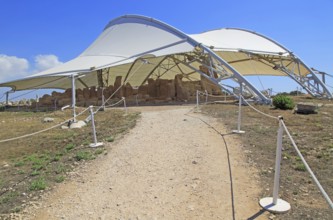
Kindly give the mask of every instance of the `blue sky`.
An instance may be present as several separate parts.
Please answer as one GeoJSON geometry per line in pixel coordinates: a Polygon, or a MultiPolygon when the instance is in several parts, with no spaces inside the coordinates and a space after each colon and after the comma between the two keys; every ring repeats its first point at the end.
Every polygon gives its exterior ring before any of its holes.
{"type": "MultiPolygon", "coordinates": [[[[198,33],[217,28],[234,27],[252,30],[272,38],[292,51],[311,67],[333,74],[333,18],[333,0],[304,1],[296,0],[265,1],[261,0],[244,1],[238,0],[231,1],[217,0],[168,1],[138,0],[87,0],[83,1],[75,0],[2,0],[0,18],[0,82],[8,81],[25,76],[68,61],[81,53],[85,48],[89,46],[102,31],[105,25],[112,19],[125,14],[138,14],[155,18],[171,25],[189,34],[198,33]]],[[[276,80],[271,77],[259,77],[265,88],[272,88],[277,91],[287,91],[296,89],[297,84],[288,78],[276,80]]],[[[251,82],[262,89],[258,77],[251,77],[251,82]]],[[[333,85],[333,79],[329,78],[328,84],[333,85]]],[[[0,98],[4,90],[0,89],[0,98]]]]}

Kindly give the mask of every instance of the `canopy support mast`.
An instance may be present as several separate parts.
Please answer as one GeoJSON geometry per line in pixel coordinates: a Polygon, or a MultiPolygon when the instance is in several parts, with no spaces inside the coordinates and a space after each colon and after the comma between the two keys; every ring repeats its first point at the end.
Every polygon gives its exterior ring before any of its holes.
{"type": "Polygon", "coordinates": [[[73,122],[77,122],[76,117],[76,94],[75,79],[75,74],[73,74],[71,75],[72,89],[72,100],[73,116],[73,122]]]}

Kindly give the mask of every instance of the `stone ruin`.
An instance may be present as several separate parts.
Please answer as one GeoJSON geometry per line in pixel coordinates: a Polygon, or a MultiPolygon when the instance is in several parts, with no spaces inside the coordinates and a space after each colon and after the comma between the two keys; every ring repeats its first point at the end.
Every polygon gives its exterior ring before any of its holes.
{"type": "MultiPolygon", "coordinates": [[[[221,95],[222,93],[221,89],[201,75],[201,80],[195,81],[183,81],[183,76],[179,74],[175,76],[174,80],[160,79],[148,79],[147,84],[135,88],[130,85],[130,83],[126,83],[121,89],[122,76],[117,76],[114,84],[104,88],[104,95],[105,99],[109,98],[116,90],[117,92],[111,99],[118,100],[125,96],[127,104],[134,104],[141,103],[153,104],[166,102],[167,103],[192,101],[196,100],[196,91],[198,90],[203,92],[207,91],[210,95],[221,95]]],[[[90,87],[92,88],[76,89],[76,105],[79,106],[86,107],[91,105],[98,106],[102,105],[102,88],[90,87]]],[[[67,89],[64,93],[54,92],[50,95],[45,95],[39,99],[39,106],[54,106],[61,107],[72,104],[72,89],[67,89]]]]}

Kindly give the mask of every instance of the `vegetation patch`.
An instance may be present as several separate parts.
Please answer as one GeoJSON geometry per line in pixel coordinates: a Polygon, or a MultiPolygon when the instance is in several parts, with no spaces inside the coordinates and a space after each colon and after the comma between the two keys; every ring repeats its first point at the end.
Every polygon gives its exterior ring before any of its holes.
{"type": "MultiPolygon", "coordinates": [[[[333,195],[333,183],[332,179],[333,161],[333,153],[332,149],[333,143],[332,133],[333,129],[333,113],[332,102],[327,100],[310,99],[314,103],[320,103],[324,106],[318,109],[318,114],[307,115],[301,114],[295,114],[291,111],[286,111],[268,106],[256,105],[254,107],[267,114],[275,116],[283,116],[284,120],[298,147],[307,162],[323,186],[328,195],[333,195]]],[[[304,165],[294,149],[290,141],[284,131],[283,140],[283,145],[280,181],[280,188],[279,193],[280,197],[291,204],[291,210],[286,214],[274,216],[274,219],[292,220],[297,219],[332,219],[332,211],[307,172],[304,165]]],[[[241,129],[246,133],[236,137],[242,140],[242,150],[252,152],[246,154],[250,165],[255,166],[259,171],[262,192],[260,198],[272,196],[274,177],[275,156],[277,137],[278,121],[273,119],[268,118],[256,112],[248,106],[242,106],[242,114],[241,129]]],[[[217,104],[201,106],[202,112],[215,117],[219,118],[229,131],[234,130],[237,126],[237,112],[238,106],[234,105],[228,105],[217,104]]],[[[305,102],[310,96],[295,96],[291,97],[294,103],[305,102]]]]}
{"type": "Polygon", "coordinates": [[[114,137],[110,136],[111,137],[107,137],[105,140],[108,142],[113,142],[114,141],[114,137]]]}
{"type": "Polygon", "coordinates": [[[298,171],[305,172],[306,171],[306,167],[305,166],[303,163],[297,163],[295,167],[295,170],[298,171]]]}
{"type": "Polygon", "coordinates": [[[94,159],[94,157],[92,153],[87,151],[81,151],[77,152],[74,158],[78,161],[85,160],[90,160],[94,159]]]}
{"type": "Polygon", "coordinates": [[[47,186],[45,179],[42,177],[41,177],[37,179],[32,181],[29,187],[29,190],[32,191],[45,190],[47,186]]]}
{"type": "MultiPolygon", "coordinates": [[[[40,190],[44,190],[53,185],[64,181],[68,172],[78,165],[77,161],[84,161],[94,159],[108,150],[107,146],[102,148],[93,148],[87,147],[93,140],[90,124],[82,129],[64,130],[57,128],[37,135],[14,141],[4,143],[0,143],[0,164],[4,164],[0,169],[0,214],[4,214],[12,212],[20,212],[25,205],[22,201],[27,203],[41,193],[40,190]]],[[[5,128],[0,134],[0,140],[19,136],[41,130],[50,127],[50,123],[41,123],[42,119],[46,117],[53,117],[57,123],[61,122],[67,118],[71,118],[71,111],[57,111],[55,112],[0,112],[0,121],[5,128]]],[[[96,113],[95,120],[98,141],[105,140],[109,137],[121,137],[121,131],[125,132],[129,129],[135,126],[139,113],[130,113],[125,117],[123,117],[123,110],[112,110],[96,113]]],[[[83,120],[88,116],[83,114],[78,119],[83,120]]]]}
{"type": "Polygon", "coordinates": [[[293,99],[291,97],[283,95],[278,95],[273,98],[273,104],[275,107],[275,108],[283,110],[293,109],[295,106],[293,99]]]}

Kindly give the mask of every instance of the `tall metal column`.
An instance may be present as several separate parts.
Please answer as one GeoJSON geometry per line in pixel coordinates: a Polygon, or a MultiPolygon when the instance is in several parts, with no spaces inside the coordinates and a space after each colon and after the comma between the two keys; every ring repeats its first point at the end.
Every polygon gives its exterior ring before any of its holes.
{"type": "Polygon", "coordinates": [[[6,94],[6,106],[8,106],[9,102],[9,91],[7,91],[6,94]]]}
{"type": "Polygon", "coordinates": [[[71,75],[72,87],[72,102],[73,114],[73,118],[74,122],[77,122],[76,117],[76,109],[75,111],[76,104],[76,93],[75,78],[75,74],[73,74],[71,75]]]}

